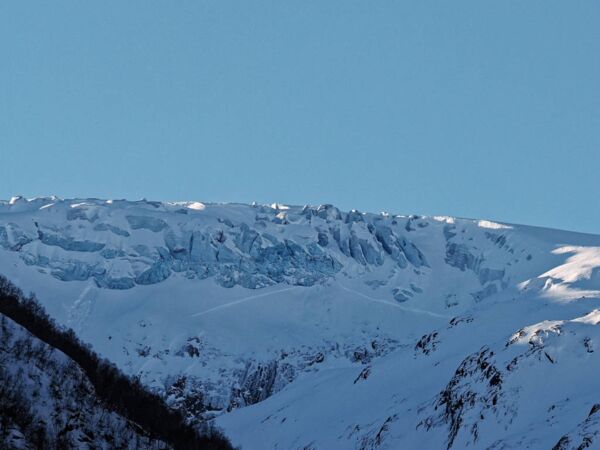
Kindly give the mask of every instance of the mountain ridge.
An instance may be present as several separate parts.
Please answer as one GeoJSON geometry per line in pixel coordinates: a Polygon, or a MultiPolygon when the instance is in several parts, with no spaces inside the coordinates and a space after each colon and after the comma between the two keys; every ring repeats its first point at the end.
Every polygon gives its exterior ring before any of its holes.
{"type": "Polygon", "coordinates": [[[378,213],[368,210],[363,211],[353,208],[347,209],[339,208],[332,203],[304,204],[298,204],[283,202],[262,203],[258,202],[208,202],[196,200],[150,200],[146,198],[135,200],[124,198],[117,198],[111,199],[99,197],[60,197],[55,195],[26,197],[22,195],[15,195],[8,199],[0,199],[0,205],[9,205],[19,203],[30,203],[46,205],[58,202],[69,202],[80,203],[88,201],[111,204],[112,203],[123,203],[140,204],[145,203],[153,205],[191,206],[191,209],[198,209],[206,205],[227,207],[228,206],[241,206],[266,207],[284,210],[288,208],[300,209],[305,207],[316,208],[323,206],[333,206],[345,213],[357,212],[363,214],[374,215],[384,215],[400,217],[419,217],[428,219],[437,218],[441,220],[446,219],[475,222],[484,222],[514,227],[529,228],[533,230],[562,232],[583,235],[596,236],[600,233],[589,232],[558,227],[508,221],[498,219],[471,217],[448,214],[410,214],[390,212],[384,209],[378,213]]]}
{"type": "Polygon", "coordinates": [[[447,217],[404,216],[341,211],[332,205],[306,206],[108,201],[44,199],[0,203],[0,270],[23,289],[45,293],[39,299],[56,321],[71,327],[97,350],[198,423],[213,422],[223,427],[234,443],[246,449],[285,448],[339,449],[430,448],[551,448],[566,436],[561,445],[595,438],[596,420],[585,417],[600,399],[584,394],[600,388],[591,376],[599,366],[594,311],[600,308],[600,236],[531,226],[447,217]],[[532,380],[546,379],[549,393],[542,393],[532,380]]]}

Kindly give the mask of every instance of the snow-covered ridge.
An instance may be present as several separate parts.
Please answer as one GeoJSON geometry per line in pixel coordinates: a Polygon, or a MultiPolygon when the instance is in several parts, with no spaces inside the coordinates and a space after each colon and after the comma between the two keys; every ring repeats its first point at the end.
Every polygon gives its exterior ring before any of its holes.
{"type": "MultiPolygon", "coordinates": [[[[364,214],[354,210],[346,213],[330,205],[297,207],[274,204],[268,206],[232,204],[208,204],[197,202],[164,202],[85,199],[61,200],[55,197],[27,199],[15,196],[9,201],[0,202],[0,245],[8,250],[19,252],[25,263],[48,270],[54,277],[66,281],[93,279],[100,288],[121,289],[161,282],[176,273],[189,278],[213,277],[224,287],[239,285],[256,288],[282,283],[297,285],[312,285],[331,277],[344,268],[354,271],[372,267],[393,266],[403,269],[410,265],[416,269],[428,266],[427,259],[410,238],[411,231],[428,226],[431,222],[427,218],[364,214]]],[[[499,229],[507,226],[481,220],[475,224],[480,228],[499,229]]]]}
{"type": "Polygon", "coordinates": [[[0,270],[27,291],[35,291],[51,314],[128,372],[136,375],[195,420],[215,419],[243,449],[295,448],[328,449],[465,448],[553,448],[568,448],[598,434],[596,413],[587,416],[600,400],[594,394],[600,388],[591,374],[598,369],[596,317],[600,308],[600,236],[469,219],[344,212],[333,206],[259,205],[48,198],[0,202],[0,270]]]}

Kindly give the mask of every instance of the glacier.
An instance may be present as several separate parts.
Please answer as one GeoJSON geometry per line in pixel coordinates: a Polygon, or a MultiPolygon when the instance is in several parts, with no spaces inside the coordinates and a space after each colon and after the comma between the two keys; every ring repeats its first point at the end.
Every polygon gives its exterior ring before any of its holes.
{"type": "Polygon", "coordinates": [[[16,197],[0,203],[0,272],[27,292],[33,291],[55,321],[72,328],[98,352],[185,412],[191,422],[216,424],[242,449],[262,449],[547,448],[567,449],[600,444],[599,352],[600,330],[600,236],[520,225],[447,217],[344,212],[332,205],[310,206],[236,204],[16,197]]]}

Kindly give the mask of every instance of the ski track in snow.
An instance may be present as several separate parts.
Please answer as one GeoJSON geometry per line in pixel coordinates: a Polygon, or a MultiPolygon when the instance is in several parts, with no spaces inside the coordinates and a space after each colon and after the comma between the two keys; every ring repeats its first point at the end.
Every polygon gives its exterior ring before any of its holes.
{"type": "Polygon", "coordinates": [[[275,291],[258,294],[246,297],[221,305],[217,306],[201,312],[197,313],[191,315],[191,317],[197,317],[205,315],[221,309],[227,308],[242,303],[259,298],[299,289],[299,285],[275,291]]]}
{"type": "Polygon", "coordinates": [[[344,290],[357,295],[370,301],[387,305],[393,307],[398,308],[404,311],[413,313],[422,314],[437,318],[450,319],[450,316],[440,314],[429,311],[416,308],[412,308],[399,305],[388,301],[383,299],[374,298],[360,292],[347,287],[343,285],[338,281],[338,285],[344,290]]]}
{"type": "MultiPolygon", "coordinates": [[[[372,297],[347,287],[338,282],[339,287],[345,291],[349,292],[369,301],[379,303],[411,313],[422,314],[437,318],[446,319],[450,319],[450,316],[440,314],[429,311],[416,308],[407,307],[393,303],[389,301],[372,297]]],[[[256,299],[265,297],[290,291],[300,289],[299,285],[283,289],[254,295],[253,295],[217,306],[191,315],[191,317],[198,317],[223,309],[227,308],[256,299]]]]}

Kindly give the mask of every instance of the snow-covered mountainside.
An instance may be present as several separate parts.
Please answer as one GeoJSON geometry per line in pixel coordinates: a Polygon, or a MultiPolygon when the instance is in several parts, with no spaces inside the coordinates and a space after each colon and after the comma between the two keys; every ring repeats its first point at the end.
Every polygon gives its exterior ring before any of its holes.
{"type": "Polygon", "coordinates": [[[27,296],[4,277],[0,277],[0,449],[118,449],[229,450],[233,448],[225,437],[208,424],[198,431],[182,414],[166,404],[164,398],[150,391],[136,378],[127,376],[109,361],[98,356],[88,345],[81,342],[72,330],[56,324],[47,314],[34,296],[27,296]]]}
{"type": "Polygon", "coordinates": [[[213,420],[236,445],[251,449],[557,448],[600,445],[600,356],[600,236],[473,220],[344,212],[330,205],[315,207],[305,206],[178,203],[14,198],[0,204],[0,271],[26,291],[35,291],[49,313],[129,374],[135,375],[195,421],[213,420]]]}
{"type": "Polygon", "coordinates": [[[7,449],[64,448],[114,448],[133,449],[137,448],[160,449],[169,448],[165,443],[150,439],[137,426],[113,411],[107,409],[97,397],[92,385],[80,367],[65,355],[44,343],[7,317],[0,313],[0,448],[7,449]]]}

